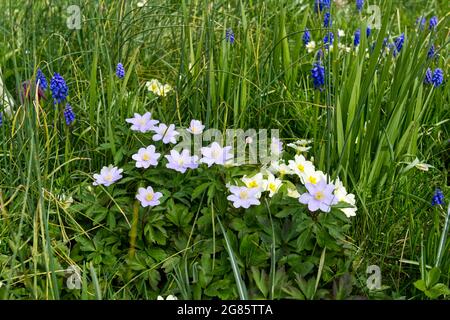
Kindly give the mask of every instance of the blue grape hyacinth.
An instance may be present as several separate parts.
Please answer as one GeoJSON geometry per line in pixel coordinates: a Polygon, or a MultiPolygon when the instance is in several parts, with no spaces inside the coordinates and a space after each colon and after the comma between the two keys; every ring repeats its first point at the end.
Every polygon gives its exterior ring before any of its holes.
{"type": "Polygon", "coordinates": [[[331,27],[332,25],[331,15],[330,12],[326,12],[324,16],[324,27],[327,28],[331,27]]]}
{"type": "Polygon", "coordinates": [[[364,0],[356,0],[356,7],[359,12],[361,12],[364,4],[364,0]]]}
{"type": "Polygon", "coordinates": [[[64,115],[66,123],[68,126],[72,124],[74,122],[75,118],[75,114],[72,109],[71,105],[68,103],[67,103],[64,111],[64,115]]]}
{"type": "Polygon", "coordinates": [[[37,71],[36,78],[36,83],[39,83],[39,87],[44,91],[46,90],[48,86],[46,77],[45,76],[41,70],[40,67],[37,71]]]}
{"type": "Polygon", "coordinates": [[[2,112],[0,112],[0,125],[1,127],[3,123],[2,116],[2,112]]]}
{"type": "Polygon", "coordinates": [[[428,59],[430,59],[434,57],[435,55],[435,46],[433,45],[432,44],[427,54],[428,59]]]}
{"type": "Polygon", "coordinates": [[[55,72],[54,75],[51,80],[50,85],[50,89],[52,93],[52,96],[54,100],[54,104],[59,103],[61,103],[65,101],[68,95],[68,88],[66,83],[63,77],[59,74],[55,72]]]}
{"type": "Polygon", "coordinates": [[[431,205],[433,206],[440,205],[444,205],[444,195],[442,191],[438,188],[437,188],[432,198],[431,205]]]}
{"type": "Polygon", "coordinates": [[[366,29],[366,37],[368,38],[371,34],[372,31],[369,25],[366,29]]]}
{"type": "Polygon", "coordinates": [[[321,90],[325,83],[325,70],[323,66],[319,62],[315,62],[317,63],[314,63],[313,68],[311,71],[311,75],[313,79],[313,83],[315,88],[321,90]]]}
{"type": "Polygon", "coordinates": [[[327,33],[329,34],[326,34],[323,40],[325,47],[328,48],[328,46],[333,44],[334,36],[335,35],[331,32],[327,33]]]}
{"type": "Polygon", "coordinates": [[[116,76],[120,79],[121,79],[125,76],[125,72],[123,64],[120,61],[117,65],[116,70],[116,76]]]}
{"type": "Polygon", "coordinates": [[[230,43],[231,44],[233,44],[235,40],[235,36],[233,30],[230,28],[226,30],[226,41],[230,43]]]}
{"type": "Polygon", "coordinates": [[[433,16],[431,19],[430,17],[429,26],[430,31],[431,29],[435,29],[438,23],[438,19],[437,16],[433,16]]]}
{"type": "Polygon", "coordinates": [[[396,38],[395,37],[394,43],[395,47],[394,50],[394,56],[396,56],[402,49],[404,43],[405,37],[404,33],[401,34],[401,35],[396,38]]]}
{"type": "Polygon", "coordinates": [[[422,16],[418,18],[417,17],[416,23],[419,27],[420,30],[423,30],[426,22],[426,18],[422,16]]]}
{"type": "Polygon", "coordinates": [[[360,29],[358,29],[355,31],[354,38],[354,45],[355,47],[359,45],[360,43],[360,29]]]}
{"type": "Polygon", "coordinates": [[[311,36],[310,32],[307,27],[304,31],[302,39],[304,45],[306,46],[311,40],[311,36]]]}
{"type": "Polygon", "coordinates": [[[439,68],[436,68],[433,73],[432,80],[433,85],[437,88],[438,87],[443,83],[444,77],[443,70],[439,68]]]}
{"type": "Polygon", "coordinates": [[[426,71],[425,77],[424,80],[424,84],[430,85],[432,83],[433,75],[432,71],[429,67],[426,71]]]}
{"type": "Polygon", "coordinates": [[[325,9],[329,9],[331,5],[331,1],[329,0],[316,0],[314,8],[315,12],[317,12],[321,11],[325,9]]]}

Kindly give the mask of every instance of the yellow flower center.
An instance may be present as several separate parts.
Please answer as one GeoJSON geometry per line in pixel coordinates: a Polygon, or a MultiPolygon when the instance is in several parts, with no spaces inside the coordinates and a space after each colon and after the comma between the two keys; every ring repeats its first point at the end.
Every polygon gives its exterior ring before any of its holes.
{"type": "Polygon", "coordinates": [[[275,192],[277,188],[275,183],[269,183],[269,190],[273,192],[275,192]]]}
{"type": "Polygon", "coordinates": [[[112,181],[113,177],[111,173],[110,173],[108,174],[103,178],[107,181],[112,181]]]}
{"type": "Polygon", "coordinates": [[[151,158],[149,154],[148,153],[144,153],[142,157],[143,160],[146,161],[150,160],[151,158]]]}
{"type": "Polygon", "coordinates": [[[184,164],[184,160],[181,158],[177,160],[179,161],[178,162],[179,166],[182,166],[184,164]]]}
{"type": "Polygon", "coordinates": [[[240,191],[239,195],[241,199],[245,200],[248,199],[248,195],[247,191],[240,191]]]}
{"type": "Polygon", "coordinates": [[[323,192],[321,191],[317,191],[315,195],[315,199],[317,200],[321,200],[324,199],[325,196],[323,192]]]}
{"type": "Polygon", "coordinates": [[[218,150],[212,150],[211,154],[212,156],[212,158],[217,159],[219,157],[219,153],[218,150]]]}
{"type": "Polygon", "coordinates": [[[154,194],[152,193],[148,193],[145,198],[147,201],[152,201],[154,197],[154,194]]]}
{"type": "Polygon", "coordinates": [[[248,184],[249,189],[250,188],[254,188],[258,186],[258,184],[254,179],[252,182],[251,180],[248,184]]]}
{"type": "Polygon", "coordinates": [[[308,179],[308,180],[311,184],[315,184],[319,181],[316,180],[318,180],[317,178],[313,176],[309,176],[308,179]]]}
{"type": "Polygon", "coordinates": [[[146,124],[146,120],[144,118],[140,118],[138,121],[139,124],[141,125],[145,125],[146,124]]]}
{"type": "Polygon", "coordinates": [[[304,172],[305,168],[304,165],[300,164],[299,165],[298,163],[297,168],[300,172],[304,172]]]}

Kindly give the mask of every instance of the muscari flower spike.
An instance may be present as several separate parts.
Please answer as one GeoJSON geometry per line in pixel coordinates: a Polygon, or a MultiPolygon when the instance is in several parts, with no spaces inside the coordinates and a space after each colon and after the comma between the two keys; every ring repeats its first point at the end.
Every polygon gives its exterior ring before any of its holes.
{"type": "Polygon", "coordinates": [[[434,57],[435,55],[435,49],[434,44],[432,45],[431,46],[427,54],[428,59],[430,59],[434,57]]]}
{"type": "Polygon", "coordinates": [[[435,29],[438,23],[438,17],[436,16],[433,16],[431,19],[430,17],[429,26],[430,31],[431,29],[435,29]]]}
{"type": "Polygon", "coordinates": [[[323,40],[325,46],[327,49],[329,45],[333,44],[334,36],[334,34],[332,32],[328,32],[330,33],[326,34],[323,40]]]}
{"type": "Polygon", "coordinates": [[[54,75],[51,80],[50,85],[50,89],[52,93],[52,96],[54,100],[54,104],[61,103],[65,101],[68,95],[68,88],[66,83],[63,77],[59,74],[55,72],[54,75]]]}
{"type": "Polygon", "coordinates": [[[314,8],[315,12],[317,12],[321,11],[325,9],[329,9],[331,5],[331,1],[329,0],[316,0],[314,8]]]}
{"type": "Polygon", "coordinates": [[[0,125],[1,127],[3,123],[2,116],[2,112],[0,112],[0,125]]]}
{"type": "Polygon", "coordinates": [[[422,16],[416,19],[416,24],[419,25],[419,29],[422,30],[423,30],[424,27],[426,22],[426,18],[422,16]]]}
{"type": "Polygon", "coordinates": [[[444,205],[444,195],[442,191],[438,188],[437,188],[432,198],[431,205],[433,206],[440,205],[444,205]]]}
{"type": "Polygon", "coordinates": [[[364,0],[356,0],[356,7],[359,12],[361,12],[364,4],[364,0]]]}
{"type": "Polygon", "coordinates": [[[366,37],[368,38],[371,34],[372,31],[370,27],[368,26],[366,29],[366,37]]]}
{"type": "Polygon", "coordinates": [[[436,68],[433,73],[432,80],[433,85],[437,88],[438,87],[443,83],[444,77],[443,70],[439,68],[436,68]]]}
{"type": "Polygon", "coordinates": [[[428,85],[432,83],[433,74],[431,69],[429,67],[426,71],[425,77],[424,80],[424,84],[427,84],[428,85]]]}
{"type": "Polygon", "coordinates": [[[321,90],[325,83],[325,70],[323,66],[319,63],[315,63],[313,66],[313,68],[311,71],[311,75],[313,79],[313,83],[315,88],[321,90]]]}
{"type": "Polygon", "coordinates": [[[302,39],[304,45],[306,46],[311,40],[311,36],[310,31],[306,28],[304,31],[302,39]]]}
{"type": "Polygon", "coordinates": [[[36,78],[36,83],[39,83],[39,87],[44,91],[46,90],[48,86],[47,81],[45,76],[41,70],[40,67],[37,71],[36,78]]]}
{"type": "Polygon", "coordinates": [[[360,29],[358,29],[355,31],[354,38],[354,45],[355,47],[359,45],[360,43],[360,29]]]}
{"type": "Polygon", "coordinates": [[[235,40],[235,36],[233,30],[230,28],[226,30],[226,41],[230,43],[231,44],[233,44],[235,40]]]}
{"type": "Polygon", "coordinates": [[[64,115],[66,123],[69,126],[74,122],[75,118],[75,114],[72,109],[70,104],[68,103],[67,103],[64,111],[64,115]]]}
{"type": "Polygon", "coordinates": [[[116,76],[120,79],[121,79],[125,76],[125,72],[123,64],[119,62],[117,65],[116,70],[116,76]]]}
{"type": "Polygon", "coordinates": [[[332,25],[331,15],[330,12],[326,12],[324,16],[324,27],[327,28],[331,27],[332,25]]]}
{"type": "Polygon", "coordinates": [[[405,37],[404,33],[401,34],[401,35],[396,38],[395,37],[394,44],[395,45],[394,52],[394,56],[396,56],[400,52],[402,48],[404,43],[405,37]]]}

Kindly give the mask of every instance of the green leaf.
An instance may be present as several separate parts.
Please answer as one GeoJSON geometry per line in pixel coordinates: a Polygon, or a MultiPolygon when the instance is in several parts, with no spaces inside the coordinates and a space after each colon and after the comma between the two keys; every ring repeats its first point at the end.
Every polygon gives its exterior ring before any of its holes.
{"type": "Polygon", "coordinates": [[[441,273],[440,269],[437,267],[433,267],[428,273],[427,271],[426,283],[426,287],[429,288],[430,288],[436,284],[439,280],[441,273]]]}

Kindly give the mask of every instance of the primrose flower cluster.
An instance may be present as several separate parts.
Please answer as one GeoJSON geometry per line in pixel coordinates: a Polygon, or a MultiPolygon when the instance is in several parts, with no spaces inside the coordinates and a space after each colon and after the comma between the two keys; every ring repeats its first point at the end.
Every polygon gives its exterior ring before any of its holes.
{"type": "Polygon", "coordinates": [[[348,217],[355,216],[357,210],[355,196],[347,192],[341,181],[338,179],[331,183],[328,176],[321,171],[316,169],[312,161],[306,159],[303,154],[309,150],[309,146],[310,140],[300,140],[288,145],[296,150],[297,154],[290,160],[286,164],[285,160],[280,160],[262,168],[260,172],[252,176],[243,176],[237,185],[227,185],[231,194],[226,198],[233,203],[234,208],[248,208],[254,205],[260,205],[260,200],[264,193],[270,198],[279,192],[282,186],[286,184],[287,196],[298,199],[299,203],[306,205],[310,211],[314,212],[318,210],[325,212],[330,212],[332,207],[340,202],[344,203],[345,207],[340,209],[348,217]],[[300,182],[301,189],[305,189],[303,193],[299,193],[296,187],[290,180],[296,180],[300,182]]]}
{"type": "Polygon", "coordinates": [[[145,85],[148,91],[149,91],[158,96],[166,96],[169,92],[173,90],[172,86],[168,84],[163,84],[156,79],[152,79],[152,80],[146,82],[145,85]]]}

